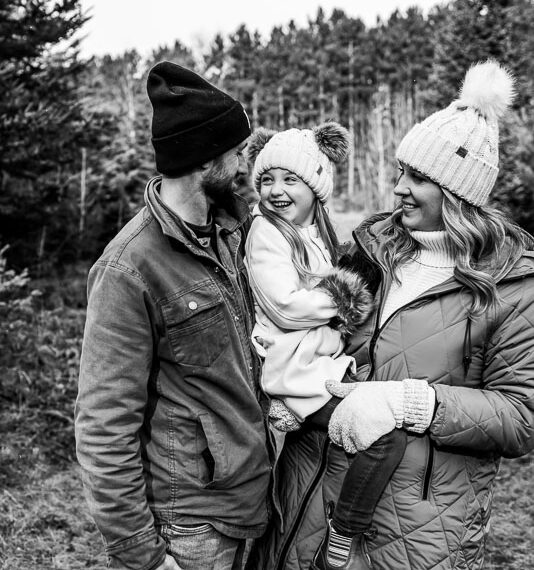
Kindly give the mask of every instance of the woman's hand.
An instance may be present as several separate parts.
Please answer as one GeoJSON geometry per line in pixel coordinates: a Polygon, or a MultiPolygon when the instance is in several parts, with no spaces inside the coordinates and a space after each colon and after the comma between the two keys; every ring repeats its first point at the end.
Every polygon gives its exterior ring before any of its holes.
{"type": "Polygon", "coordinates": [[[359,382],[350,384],[327,380],[326,388],[334,396],[344,398],[333,412],[329,425],[329,434],[332,441],[341,446],[349,453],[365,450],[381,437],[396,428],[403,428],[418,433],[423,433],[428,427],[432,419],[435,403],[435,393],[425,380],[406,379],[401,382],[392,381],[386,382],[377,381],[359,382]]]}

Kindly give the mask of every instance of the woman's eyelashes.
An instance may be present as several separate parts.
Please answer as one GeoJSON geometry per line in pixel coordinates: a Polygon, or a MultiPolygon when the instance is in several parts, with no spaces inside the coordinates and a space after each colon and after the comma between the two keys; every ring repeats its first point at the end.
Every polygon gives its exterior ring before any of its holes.
{"type": "Polygon", "coordinates": [[[398,170],[398,174],[396,184],[398,184],[403,176],[406,174],[412,182],[418,184],[422,184],[430,181],[429,179],[415,170],[408,168],[405,169],[403,166],[399,165],[397,168],[398,170]]]}
{"type": "Polygon", "coordinates": [[[400,181],[405,172],[403,167],[399,165],[397,168],[398,172],[397,177],[395,183],[397,186],[400,181]]]}

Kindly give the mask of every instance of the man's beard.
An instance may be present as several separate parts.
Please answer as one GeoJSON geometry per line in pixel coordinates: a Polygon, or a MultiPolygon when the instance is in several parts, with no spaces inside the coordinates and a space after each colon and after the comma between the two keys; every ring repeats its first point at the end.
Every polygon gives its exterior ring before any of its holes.
{"type": "Polygon", "coordinates": [[[215,167],[204,178],[201,183],[202,187],[207,198],[211,200],[213,204],[222,207],[226,206],[233,201],[234,194],[238,188],[238,185],[235,177],[230,177],[224,169],[215,167]]]}

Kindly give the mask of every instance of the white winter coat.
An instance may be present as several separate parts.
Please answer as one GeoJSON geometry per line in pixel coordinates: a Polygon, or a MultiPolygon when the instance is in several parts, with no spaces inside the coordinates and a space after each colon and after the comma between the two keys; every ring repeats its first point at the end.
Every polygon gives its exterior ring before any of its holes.
{"type": "Polygon", "coordinates": [[[330,319],[336,315],[336,307],[331,297],[325,291],[311,288],[332,268],[331,259],[315,225],[299,229],[307,247],[312,272],[320,276],[305,284],[300,278],[291,260],[291,246],[277,228],[260,215],[256,215],[251,226],[246,245],[246,261],[251,286],[255,300],[256,324],[253,330],[253,342],[258,352],[264,359],[262,386],[267,393],[282,400],[300,421],[323,406],[332,397],[325,389],[325,379],[341,380],[348,368],[354,366],[354,359],[342,353],[344,346],[339,332],[328,326],[330,319]],[[258,338],[262,339],[263,346],[258,342],[258,338]]]}

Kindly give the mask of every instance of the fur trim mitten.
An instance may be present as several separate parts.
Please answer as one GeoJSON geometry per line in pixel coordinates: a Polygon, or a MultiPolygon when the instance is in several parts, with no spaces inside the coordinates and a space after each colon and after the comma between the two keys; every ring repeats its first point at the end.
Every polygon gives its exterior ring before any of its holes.
{"type": "Polygon", "coordinates": [[[330,325],[341,333],[344,338],[355,333],[358,326],[365,322],[374,307],[373,299],[363,279],[357,274],[346,269],[334,268],[331,273],[321,279],[317,287],[326,291],[333,299],[338,309],[338,314],[331,320],[330,325]]]}

